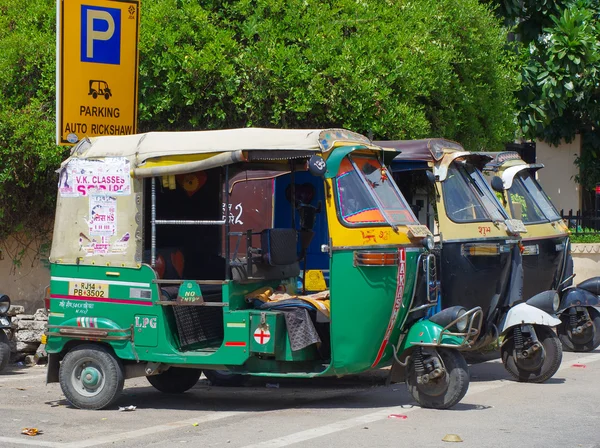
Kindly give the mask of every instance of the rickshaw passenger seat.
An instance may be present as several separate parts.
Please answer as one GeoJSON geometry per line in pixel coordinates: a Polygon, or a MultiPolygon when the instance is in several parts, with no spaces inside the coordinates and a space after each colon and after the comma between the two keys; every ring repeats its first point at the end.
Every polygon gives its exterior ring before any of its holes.
{"type": "Polygon", "coordinates": [[[296,262],[298,258],[297,249],[297,233],[295,229],[289,228],[272,228],[261,231],[261,246],[264,262],[272,266],[283,266],[292,264],[296,262]]]}

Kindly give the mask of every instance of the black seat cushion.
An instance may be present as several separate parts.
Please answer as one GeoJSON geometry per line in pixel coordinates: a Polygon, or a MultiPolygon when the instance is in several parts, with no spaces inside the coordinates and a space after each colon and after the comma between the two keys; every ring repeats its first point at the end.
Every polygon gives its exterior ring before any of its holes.
{"type": "Polygon", "coordinates": [[[600,295],[600,277],[595,277],[586,280],[579,284],[578,287],[596,295],[600,295]]]}

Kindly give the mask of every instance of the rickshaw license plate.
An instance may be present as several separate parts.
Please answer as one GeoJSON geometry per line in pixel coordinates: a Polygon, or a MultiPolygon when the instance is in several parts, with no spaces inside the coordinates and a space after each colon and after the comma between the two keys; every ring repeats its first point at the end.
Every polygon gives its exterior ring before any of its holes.
{"type": "Polygon", "coordinates": [[[74,296],[87,297],[104,298],[108,297],[109,285],[105,283],[98,283],[86,282],[80,281],[82,282],[69,282],[69,295],[74,296]]]}

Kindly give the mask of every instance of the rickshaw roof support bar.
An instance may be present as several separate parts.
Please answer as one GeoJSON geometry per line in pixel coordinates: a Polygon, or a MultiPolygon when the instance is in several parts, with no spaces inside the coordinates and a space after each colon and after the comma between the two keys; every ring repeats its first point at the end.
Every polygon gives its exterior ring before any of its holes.
{"type": "Polygon", "coordinates": [[[151,180],[151,264],[152,268],[155,268],[156,262],[156,179],[153,177],[151,180]]]}
{"type": "Polygon", "coordinates": [[[194,162],[148,168],[135,168],[132,175],[137,178],[157,177],[180,174],[184,174],[211,169],[228,165],[243,161],[246,161],[242,150],[225,152],[211,157],[207,159],[194,162]]]}
{"type": "MultiPolygon", "coordinates": [[[[224,167],[225,172],[224,175],[225,179],[224,180],[225,208],[224,214],[225,220],[225,230],[224,234],[225,238],[225,279],[230,281],[230,231],[229,208],[230,201],[229,182],[229,164],[224,167]]],[[[236,256],[237,254],[237,246],[236,248],[236,256]]]]}

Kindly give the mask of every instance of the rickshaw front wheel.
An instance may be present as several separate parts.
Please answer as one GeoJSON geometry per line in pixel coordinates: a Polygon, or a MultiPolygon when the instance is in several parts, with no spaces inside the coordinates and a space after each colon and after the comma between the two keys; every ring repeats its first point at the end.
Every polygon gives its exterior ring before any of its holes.
{"type": "Polygon", "coordinates": [[[223,370],[208,370],[204,369],[204,374],[212,385],[216,386],[227,387],[239,387],[244,385],[249,379],[249,375],[238,374],[223,370]]]}
{"type": "MultiPolygon", "coordinates": [[[[466,393],[469,385],[469,377],[468,366],[462,354],[456,350],[452,349],[439,348],[435,350],[431,350],[429,355],[424,354],[424,358],[432,357],[436,357],[440,360],[444,370],[443,374],[439,377],[426,382],[418,381],[418,376],[415,367],[415,357],[411,356],[408,361],[406,383],[409,392],[422,408],[447,409],[452,407],[459,403],[466,393]]],[[[414,350],[424,350],[418,347],[414,350]]]]}
{"type": "Polygon", "coordinates": [[[541,344],[541,348],[528,357],[522,358],[516,356],[514,337],[514,328],[509,334],[501,349],[502,360],[506,369],[517,381],[521,382],[540,383],[544,382],[553,376],[560,366],[562,359],[562,347],[559,338],[553,330],[549,326],[533,325],[538,340],[541,344]]]}
{"type": "Polygon", "coordinates": [[[578,334],[574,334],[571,328],[570,321],[570,317],[568,311],[563,312],[560,318],[562,323],[558,328],[558,332],[562,345],[564,351],[575,352],[589,352],[594,350],[600,346],[600,313],[594,308],[588,306],[588,311],[590,319],[589,323],[582,332],[578,334]]]}
{"type": "Polygon", "coordinates": [[[86,344],[75,347],[65,355],[60,366],[59,377],[61,388],[68,401],[76,407],[81,409],[96,410],[108,407],[119,397],[124,385],[124,370],[121,361],[117,358],[106,348],[100,345],[86,344]]]}
{"type": "Polygon", "coordinates": [[[200,369],[175,367],[171,367],[167,370],[159,374],[146,377],[152,386],[161,392],[172,394],[178,394],[183,393],[192,388],[198,381],[202,372],[200,369]]]}

